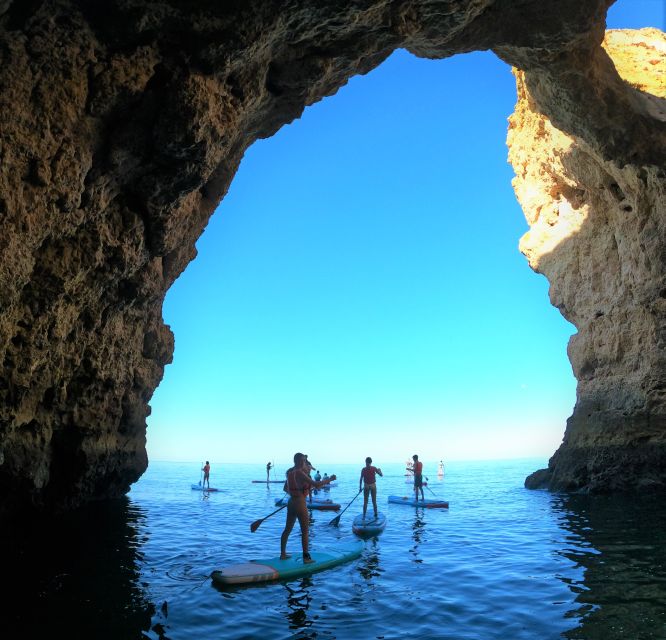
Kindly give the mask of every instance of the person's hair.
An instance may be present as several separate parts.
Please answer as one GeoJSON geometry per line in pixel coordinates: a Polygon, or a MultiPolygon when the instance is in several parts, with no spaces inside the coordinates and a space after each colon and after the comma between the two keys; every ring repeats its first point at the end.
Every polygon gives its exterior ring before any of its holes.
{"type": "Polygon", "coordinates": [[[419,459],[418,458],[418,455],[415,454],[411,457],[415,460],[419,459]]]}
{"type": "Polygon", "coordinates": [[[308,459],[306,455],[299,452],[295,454],[293,459],[294,461],[294,465],[295,467],[299,467],[302,463],[304,459],[308,459]]]}
{"type": "Polygon", "coordinates": [[[365,462],[368,464],[372,463],[372,458],[370,457],[366,457],[365,462]]]}
{"type": "Polygon", "coordinates": [[[209,462],[207,459],[206,464],[209,464],[209,462]]]}

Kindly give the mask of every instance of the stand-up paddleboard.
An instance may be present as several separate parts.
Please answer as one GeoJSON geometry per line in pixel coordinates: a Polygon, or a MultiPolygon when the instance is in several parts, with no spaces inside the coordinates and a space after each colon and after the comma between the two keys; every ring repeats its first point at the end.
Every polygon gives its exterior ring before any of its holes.
{"type": "Polygon", "coordinates": [[[386,516],[380,512],[379,512],[377,517],[375,518],[373,514],[366,514],[365,518],[362,513],[354,518],[352,525],[352,529],[354,533],[360,536],[371,536],[378,535],[385,530],[387,522],[386,516]]]}
{"type": "Polygon", "coordinates": [[[208,487],[204,487],[200,485],[196,484],[192,484],[191,487],[192,490],[195,490],[207,492],[216,492],[220,490],[218,488],[208,487]]]}
{"type": "Polygon", "coordinates": [[[304,564],[302,553],[293,554],[291,558],[284,560],[280,560],[279,556],[274,558],[253,560],[238,564],[231,565],[212,572],[211,577],[213,582],[219,585],[234,585],[258,583],[279,580],[291,579],[321,571],[337,566],[360,556],[364,548],[364,544],[361,540],[344,543],[309,553],[314,563],[304,564]]]}
{"type": "Polygon", "coordinates": [[[253,480],[250,482],[255,483],[259,483],[263,484],[272,483],[284,484],[285,480],[267,480],[269,481],[263,480],[253,480]]]}
{"type": "MultiPolygon", "coordinates": [[[[311,501],[308,497],[306,500],[306,504],[309,509],[326,510],[332,510],[336,511],[340,509],[341,505],[329,499],[323,499],[313,498],[311,501]]],[[[284,496],[283,497],[275,499],[275,506],[281,506],[286,505],[290,497],[284,496]]]]}
{"type": "Polygon", "coordinates": [[[449,504],[447,501],[429,498],[416,501],[413,496],[400,496],[390,495],[388,498],[389,503],[403,504],[411,506],[427,508],[449,508],[449,504]]]}

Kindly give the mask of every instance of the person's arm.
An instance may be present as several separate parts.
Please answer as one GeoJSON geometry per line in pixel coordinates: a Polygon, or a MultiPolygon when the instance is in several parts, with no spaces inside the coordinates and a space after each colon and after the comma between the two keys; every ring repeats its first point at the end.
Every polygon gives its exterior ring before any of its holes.
{"type": "Polygon", "coordinates": [[[383,477],[383,474],[380,468],[376,468],[376,472],[379,476],[383,477]]]}
{"type": "Polygon", "coordinates": [[[309,475],[302,471],[300,471],[301,477],[302,486],[310,485],[316,488],[320,488],[328,484],[337,478],[334,474],[330,476],[324,480],[320,481],[313,480],[309,475]]]}
{"type": "Polygon", "coordinates": [[[359,480],[359,493],[362,489],[363,471],[362,469],[361,474],[359,480]]]}

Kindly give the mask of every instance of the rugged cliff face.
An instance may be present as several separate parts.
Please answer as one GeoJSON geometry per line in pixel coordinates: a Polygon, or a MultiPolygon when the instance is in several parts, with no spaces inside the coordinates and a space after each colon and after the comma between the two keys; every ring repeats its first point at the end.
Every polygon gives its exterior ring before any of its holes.
{"type": "Polygon", "coordinates": [[[578,401],[560,450],[536,480],[557,487],[603,490],[664,485],[666,460],[664,445],[665,358],[664,203],[663,39],[659,33],[613,35],[606,44],[613,58],[645,52],[647,69],[637,71],[643,86],[623,70],[621,78],[602,45],[607,0],[556,2],[499,0],[305,1],[279,4],[255,0],[216,2],[209,0],[0,0],[0,356],[0,515],[27,505],[54,511],[124,494],[146,468],[145,431],[150,399],[173,352],[173,336],[161,319],[161,303],[168,288],[195,255],[195,243],[228,187],[246,147],[300,115],[304,107],[336,91],[350,76],[374,69],[398,46],[432,59],[487,48],[518,69],[519,99],[509,138],[518,194],[532,228],[522,244],[532,266],[550,278],[553,303],[579,328],[569,352],[579,382],[578,401]]]}
{"type": "MultiPolygon", "coordinates": [[[[624,164],[591,149],[587,140],[567,135],[535,110],[522,73],[517,73],[519,100],[509,130],[510,159],[516,171],[514,188],[531,227],[520,247],[534,269],[549,278],[551,301],[578,330],[569,343],[569,355],[578,384],[576,406],[567,426],[563,443],[545,470],[532,474],[525,483],[530,487],[607,492],[637,489],[664,489],[666,478],[666,277],[666,198],[663,161],[624,164]]],[[[666,37],[658,30],[608,31],[603,46],[629,90],[635,112],[666,124],[666,37]]],[[[647,158],[664,150],[660,139],[636,134],[629,157],[647,158]]],[[[633,129],[632,116],[625,112],[626,130],[633,129]]]]}

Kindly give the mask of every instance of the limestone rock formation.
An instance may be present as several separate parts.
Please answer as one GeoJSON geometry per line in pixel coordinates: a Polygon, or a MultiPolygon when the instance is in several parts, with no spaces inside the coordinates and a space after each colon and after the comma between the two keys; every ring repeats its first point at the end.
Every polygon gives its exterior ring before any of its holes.
{"type": "MultiPolygon", "coordinates": [[[[517,73],[519,100],[509,130],[510,159],[516,171],[515,190],[530,226],[520,245],[532,268],[549,278],[551,301],[578,330],[569,343],[569,356],[578,382],[576,407],[568,423],[563,443],[547,469],[528,477],[527,486],[602,492],[638,489],[664,489],[666,478],[666,256],[666,196],[663,163],[628,164],[605,159],[584,140],[567,135],[535,110],[522,73],[517,73]]],[[[662,124],[666,122],[666,36],[653,28],[636,31],[608,31],[603,45],[627,86],[636,111],[662,124]]],[[[634,142],[635,153],[644,159],[661,151],[657,139],[642,137],[634,142]]]]}
{"type": "Polygon", "coordinates": [[[0,357],[0,516],[26,506],[56,511],[123,495],[146,468],[145,435],[149,401],[174,350],[173,336],[162,320],[161,307],[166,291],[195,255],[195,243],[224,195],[247,146],[301,115],[304,108],[341,87],[352,75],[368,72],[399,47],[432,59],[488,48],[517,69],[520,99],[510,133],[517,192],[532,228],[521,245],[532,266],[550,278],[552,301],[579,329],[568,350],[579,382],[577,403],[562,446],[542,476],[549,486],[601,490],[664,486],[664,421],[665,358],[664,203],[663,39],[658,32],[612,35],[605,45],[613,58],[639,62],[648,69],[618,73],[602,45],[607,0],[523,0],[295,0],[286,4],[255,0],[216,2],[209,0],[0,0],[0,357]]]}

